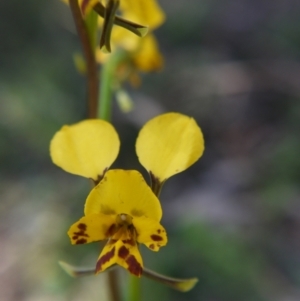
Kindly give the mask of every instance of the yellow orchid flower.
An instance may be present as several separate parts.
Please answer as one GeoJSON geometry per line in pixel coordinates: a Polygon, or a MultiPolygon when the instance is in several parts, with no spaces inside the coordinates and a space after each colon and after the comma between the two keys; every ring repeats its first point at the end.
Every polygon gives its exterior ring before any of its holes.
{"type": "Polygon", "coordinates": [[[201,130],[193,118],[177,113],[167,113],[158,116],[147,122],[141,130],[136,141],[136,150],[140,163],[150,172],[152,183],[151,190],[139,172],[132,170],[107,170],[116,158],[118,154],[120,145],[118,136],[111,124],[103,120],[86,120],[70,126],[65,126],[55,134],[50,144],[50,154],[53,162],[68,172],[93,179],[97,185],[90,193],[86,201],[84,215],[79,221],[72,225],[68,233],[73,244],[82,244],[107,239],[109,240],[101,253],[97,262],[96,271],[99,272],[103,271],[113,264],[118,264],[137,276],[141,275],[143,267],[142,259],[138,249],[138,243],[142,243],[152,250],[157,251],[168,242],[165,230],[159,223],[162,216],[162,211],[157,197],[164,182],[168,178],[186,169],[200,158],[204,149],[204,142],[201,130]]]}
{"type": "Polygon", "coordinates": [[[100,240],[108,239],[109,240],[99,256],[96,267],[96,273],[103,271],[112,265],[117,264],[123,267],[136,276],[141,276],[143,269],[143,262],[138,247],[138,243],[143,243],[150,249],[154,251],[158,251],[160,247],[166,245],[167,241],[166,231],[159,222],[162,216],[162,212],[160,202],[148,186],[139,172],[132,170],[109,170],[105,175],[101,182],[91,191],[86,201],[84,212],[85,216],[71,226],[68,232],[72,244],[81,244],[88,243],[100,240]]]}

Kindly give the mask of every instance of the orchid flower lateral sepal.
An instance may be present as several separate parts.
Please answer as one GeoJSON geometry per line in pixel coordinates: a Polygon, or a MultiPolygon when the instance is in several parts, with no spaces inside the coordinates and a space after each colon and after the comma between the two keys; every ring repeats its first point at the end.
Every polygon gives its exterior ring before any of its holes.
{"type": "MultiPolygon", "coordinates": [[[[164,284],[174,289],[182,292],[186,292],[190,290],[195,286],[198,281],[198,278],[180,279],[166,276],[153,271],[145,267],[143,268],[142,276],[146,277],[153,280],[164,284]]],[[[95,267],[87,268],[83,267],[79,267],[73,266],[63,261],[59,261],[59,264],[64,271],[69,275],[74,278],[88,276],[95,274],[95,267]]],[[[115,268],[116,265],[109,267],[109,270],[115,268]]]]}
{"type": "Polygon", "coordinates": [[[101,181],[90,193],[86,201],[84,213],[83,217],[71,226],[68,232],[72,244],[82,244],[105,239],[108,240],[98,259],[96,266],[96,274],[105,270],[114,264],[118,264],[136,276],[141,276],[143,269],[143,262],[139,250],[139,243],[144,243],[150,250],[157,251],[168,242],[165,230],[160,223],[162,212],[159,201],[148,186],[139,172],[132,170],[108,170],[101,181]]]}
{"type": "Polygon", "coordinates": [[[97,184],[107,170],[115,160],[119,152],[120,144],[119,138],[117,133],[112,125],[104,120],[96,119],[90,119],[68,126],[63,126],[53,137],[50,144],[50,155],[53,163],[70,173],[93,179],[93,181],[97,184]]]}
{"type": "Polygon", "coordinates": [[[136,151],[139,161],[147,170],[150,173],[153,191],[157,195],[159,194],[161,187],[166,180],[170,177],[185,170],[193,164],[202,156],[204,149],[204,142],[203,135],[200,128],[193,118],[187,116],[179,113],[167,113],[158,116],[147,122],[140,131],[136,143],[136,151]]]}

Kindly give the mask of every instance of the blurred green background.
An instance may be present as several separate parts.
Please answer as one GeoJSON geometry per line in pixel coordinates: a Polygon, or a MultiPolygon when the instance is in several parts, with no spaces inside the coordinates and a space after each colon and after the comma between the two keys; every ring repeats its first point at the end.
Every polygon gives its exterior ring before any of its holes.
{"type": "MultiPolygon", "coordinates": [[[[135,104],[135,110],[125,115],[115,104],[113,120],[122,141],[121,154],[113,167],[143,170],[138,163],[134,150],[135,139],[140,128],[149,118],[166,111],[177,111],[193,116],[203,130],[206,142],[205,154],[192,168],[167,181],[161,196],[164,215],[162,223],[168,231],[169,243],[158,254],[141,247],[146,266],[173,277],[199,277],[199,284],[190,292],[185,294],[174,291],[147,279],[142,279],[144,301],[160,300],[181,301],[190,300],[213,301],[300,301],[300,138],[300,2],[296,0],[202,0],[160,0],[167,15],[167,22],[156,32],[165,60],[165,68],[161,73],[144,75],[142,85],[137,91],[128,85],[127,89],[135,104]]],[[[54,133],[64,124],[70,124],[86,118],[85,80],[74,68],[72,55],[81,50],[68,7],[58,0],[44,1],[29,0],[23,1],[11,0],[0,3],[0,194],[0,301],[105,300],[105,276],[72,279],[59,268],[57,261],[64,260],[70,263],[93,266],[99,253],[100,245],[71,246],[66,232],[71,224],[81,216],[85,198],[91,186],[86,180],[66,173],[53,165],[49,157],[49,142],[54,133]]],[[[120,276],[126,284],[126,273],[121,272],[120,276]]]]}

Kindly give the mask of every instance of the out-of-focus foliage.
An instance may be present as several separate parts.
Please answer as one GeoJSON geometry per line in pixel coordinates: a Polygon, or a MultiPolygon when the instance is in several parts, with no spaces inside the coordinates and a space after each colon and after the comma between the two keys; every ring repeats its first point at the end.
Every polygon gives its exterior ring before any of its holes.
{"type": "MultiPolygon", "coordinates": [[[[141,125],[151,117],[164,111],[178,111],[194,117],[203,130],[206,143],[206,150],[201,160],[186,172],[171,179],[165,184],[161,199],[165,214],[163,220],[169,235],[169,244],[157,254],[142,251],[145,265],[171,276],[200,278],[197,286],[187,294],[178,293],[146,279],[142,279],[145,290],[144,300],[263,301],[299,300],[300,276],[300,162],[299,158],[300,142],[300,84],[300,2],[295,0],[250,1],[246,0],[205,1],[163,0],[160,3],[167,15],[166,23],[156,32],[166,60],[162,73],[145,76],[138,91],[127,89],[135,103],[135,110],[125,116],[116,105],[113,118],[122,142],[121,155],[113,167],[142,169],[134,153],[135,138],[141,125]]],[[[1,2],[0,19],[0,161],[1,220],[0,233],[0,299],[9,301],[36,300],[100,300],[105,288],[102,276],[74,280],[63,273],[57,264],[58,259],[75,264],[93,265],[102,246],[93,245],[71,247],[66,233],[68,226],[82,215],[82,207],[90,187],[86,180],[64,173],[50,163],[49,142],[54,133],[64,124],[76,122],[86,117],[85,90],[85,78],[77,73],[72,60],[73,53],[81,50],[68,8],[59,1],[14,1],[1,2]]]]}

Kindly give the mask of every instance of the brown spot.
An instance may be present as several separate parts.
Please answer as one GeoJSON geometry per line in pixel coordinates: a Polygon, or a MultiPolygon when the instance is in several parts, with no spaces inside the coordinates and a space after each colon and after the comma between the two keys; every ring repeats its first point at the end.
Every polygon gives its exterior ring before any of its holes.
{"type": "Polygon", "coordinates": [[[111,250],[102,256],[101,256],[97,262],[96,267],[96,273],[101,271],[102,269],[102,265],[109,261],[110,261],[110,259],[114,256],[115,252],[115,245],[111,250]]]}
{"type": "Polygon", "coordinates": [[[133,240],[132,238],[130,239],[122,240],[123,243],[132,245],[133,247],[135,244],[134,238],[133,240]]]}
{"type": "Polygon", "coordinates": [[[83,244],[87,242],[87,240],[83,238],[79,239],[76,241],[76,244],[83,244]]]}
{"type": "Polygon", "coordinates": [[[142,272],[142,266],[140,264],[133,255],[131,255],[126,259],[126,263],[128,264],[128,270],[133,274],[139,277],[141,276],[142,272]]]}
{"type": "Polygon", "coordinates": [[[81,223],[77,225],[77,229],[78,227],[79,231],[73,233],[74,237],[73,235],[73,239],[77,239],[78,237],[88,237],[90,236],[86,233],[85,232],[87,228],[87,225],[83,223],[81,223]],[[75,238],[76,236],[77,238],[75,238]]]}
{"type": "Polygon", "coordinates": [[[129,254],[129,250],[124,246],[123,246],[119,249],[118,254],[118,256],[123,259],[127,258],[127,257],[129,254]]]}
{"type": "Polygon", "coordinates": [[[85,231],[86,231],[87,227],[87,225],[82,223],[80,223],[79,225],[78,223],[78,227],[77,225],[78,229],[85,231]]]}
{"type": "Polygon", "coordinates": [[[151,238],[155,241],[162,241],[163,239],[161,236],[154,234],[150,236],[152,237],[151,238]]]}
{"type": "Polygon", "coordinates": [[[109,230],[107,230],[105,235],[108,237],[111,237],[112,236],[117,232],[118,228],[116,224],[112,224],[108,229],[109,230]]]}
{"type": "Polygon", "coordinates": [[[161,229],[158,229],[157,232],[159,235],[161,233],[161,229]]]}
{"type": "Polygon", "coordinates": [[[77,240],[78,238],[78,236],[73,236],[72,238],[73,240],[77,240]]]}
{"type": "Polygon", "coordinates": [[[155,247],[155,245],[154,244],[150,244],[149,247],[149,248],[153,250],[155,247]]]}

